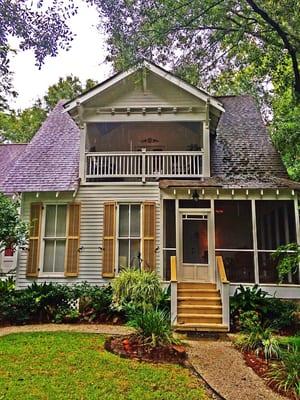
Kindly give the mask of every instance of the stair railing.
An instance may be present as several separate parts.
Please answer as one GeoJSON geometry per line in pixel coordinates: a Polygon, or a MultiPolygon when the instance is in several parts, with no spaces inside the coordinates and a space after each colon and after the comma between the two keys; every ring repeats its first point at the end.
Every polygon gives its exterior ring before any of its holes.
{"type": "Polygon", "coordinates": [[[219,290],[221,295],[222,305],[222,320],[223,324],[229,327],[230,325],[230,314],[229,295],[230,283],[227,278],[223,260],[222,256],[216,256],[217,272],[217,287],[219,290]]]}
{"type": "Polygon", "coordinates": [[[176,326],[177,322],[177,263],[176,256],[171,256],[170,258],[171,272],[171,324],[176,326]]]}

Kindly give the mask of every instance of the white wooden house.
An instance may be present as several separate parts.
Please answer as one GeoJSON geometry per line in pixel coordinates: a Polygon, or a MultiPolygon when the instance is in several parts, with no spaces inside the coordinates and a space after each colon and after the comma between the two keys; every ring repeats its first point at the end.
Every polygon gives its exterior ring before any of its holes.
{"type": "Polygon", "coordinates": [[[264,290],[283,298],[300,298],[299,274],[290,276],[284,284],[278,284],[275,264],[270,254],[281,244],[300,241],[298,206],[298,194],[300,184],[289,180],[279,156],[272,145],[254,100],[249,96],[214,97],[202,90],[188,84],[157,66],[145,61],[142,65],[116,75],[75,99],[63,104],[59,103],[15,164],[3,185],[4,191],[18,193],[22,198],[22,216],[34,222],[30,237],[29,250],[20,250],[18,258],[17,285],[22,288],[34,281],[51,281],[71,284],[82,281],[98,284],[105,284],[127,266],[156,270],[164,283],[172,281],[172,322],[181,329],[212,330],[227,330],[229,323],[229,297],[240,283],[251,285],[258,283],[264,290]]]}

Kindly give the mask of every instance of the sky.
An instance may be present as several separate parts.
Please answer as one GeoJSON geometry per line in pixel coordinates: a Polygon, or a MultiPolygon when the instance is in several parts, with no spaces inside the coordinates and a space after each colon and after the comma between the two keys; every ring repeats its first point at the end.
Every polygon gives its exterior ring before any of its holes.
{"type": "Polygon", "coordinates": [[[104,62],[106,56],[105,35],[97,30],[96,26],[99,21],[97,12],[92,8],[83,3],[78,1],[79,8],[78,14],[69,21],[69,25],[74,33],[78,36],[73,40],[71,50],[67,51],[61,50],[57,56],[53,58],[48,57],[40,71],[35,65],[35,60],[32,50],[20,51],[11,59],[11,69],[14,74],[13,82],[14,88],[20,96],[10,102],[11,108],[18,109],[22,109],[32,106],[35,100],[44,95],[48,87],[58,81],[59,77],[64,77],[71,74],[77,76],[83,81],[89,78],[100,82],[110,76],[112,72],[111,66],[104,62]]]}

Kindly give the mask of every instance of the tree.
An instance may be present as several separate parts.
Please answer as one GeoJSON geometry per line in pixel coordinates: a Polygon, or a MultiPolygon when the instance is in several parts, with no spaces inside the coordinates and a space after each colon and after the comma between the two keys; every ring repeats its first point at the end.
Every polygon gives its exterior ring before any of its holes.
{"type": "Polygon", "coordinates": [[[280,2],[273,0],[151,0],[142,1],[138,0],[88,0],[89,3],[96,5],[103,19],[109,42],[110,58],[118,69],[123,69],[144,58],[152,59],[160,63],[171,65],[172,69],[184,75],[186,70],[197,67],[198,82],[207,87],[213,78],[227,71],[239,72],[249,65],[257,67],[256,76],[265,79],[264,85],[274,78],[281,63],[288,63],[290,85],[300,101],[300,74],[299,63],[300,47],[299,0],[285,0],[280,2]]]}
{"type": "Polygon", "coordinates": [[[19,201],[14,201],[0,193],[0,252],[8,248],[15,248],[22,245],[26,244],[28,231],[28,225],[22,221],[18,210],[20,206],[19,201]]]}
{"type": "Polygon", "coordinates": [[[77,10],[72,1],[67,3],[62,0],[53,0],[48,7],[44,5],[44,0],[28,1],[30,0],[0,0],[0,110],[7,107],[6,99],[9,94],[16,95],[12,88],[9,58],[12,51],[17,51],[10,47],[9,40],[10,36],[20,39],[18,49],[22,50],[33,49],[35,54],[37,67],[41,67],[44,61],[47,56],[56,56],[60,48],[68,50],[73,36],[65,21],[71,16],[75,14],[77,10]]]}
{"type": "Polygon", "coordinates": [[[69,75],[65,78],[59,78],[59,82],[51,86],[50,86],[42,100],[38,100],[33,106],[20,111],[12,111],[0,112],[0,136],[2,140],[6,139],[15,143],[24,143],[29,142],[34,135],[38,130],[46,118],[48,114],[55,106],[59,100],[66,100],[74,98],[97,84],[98,83],[88,78],[84,84],[83,84],[78,77],[69,75]]]}

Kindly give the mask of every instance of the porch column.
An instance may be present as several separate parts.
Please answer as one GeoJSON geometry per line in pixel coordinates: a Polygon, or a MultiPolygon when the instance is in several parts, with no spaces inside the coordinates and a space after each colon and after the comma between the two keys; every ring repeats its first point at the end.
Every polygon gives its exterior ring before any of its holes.
{"type": "Polygon", "coordinates": [[[253,239],[254,259],[254,279],[256,284],[260,283],[259,282],[259,266],[258,251],[257,232],[256,213],[255,200],[253,199],[251,200],[252,218],[252,231],[253,239]]]}
{"type": "MultiPolygon", "coordinates": [[[[300,245],[300,231],[299,214],[299,207],[298,200],[298,196],[297,194],[295,195],[294,204],[295,218],[296,236],[297,244],[300,245]]],[[[299,278],[299,282],[300,280],[300,263],[299,266],[299,272],[298,270],[299,278]]]]}
{"type": "Polygon", "coordinates": [[[86,136],[86,129],[87,131],[86,123],[83,123],[80,130],[80,153],[79,172],[79,177],[81,180],[81,182],[85,182],[85,167],[86,159],[85,161],[86,154],[85,150],[86,136]]]}
{"type": "Polygon", "coordinates": [[[204,153],[203,158],[203,176],[205,177],[209,177],[210,175],[210,123],[209,112],[210,104],[209,100],[207,100],[206,107],[206,118],[204,122],[203,123],[203,149],[204,153]]]}

